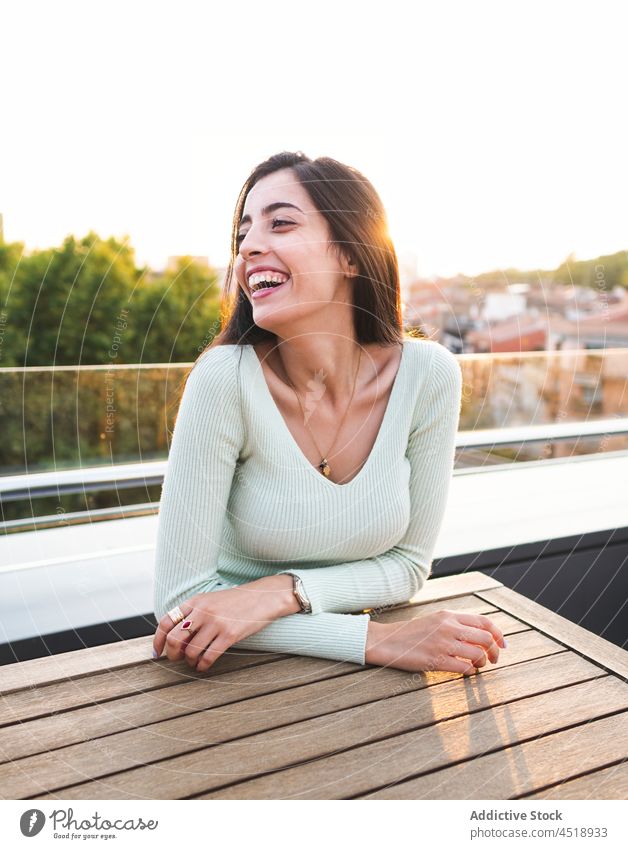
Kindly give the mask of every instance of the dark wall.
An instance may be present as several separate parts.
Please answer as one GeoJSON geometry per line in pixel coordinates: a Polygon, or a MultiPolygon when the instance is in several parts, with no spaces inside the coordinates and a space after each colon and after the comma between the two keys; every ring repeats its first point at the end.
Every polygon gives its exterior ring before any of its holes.
{"type": "MultiPolygon", "coordinates": [[[[439,577],[469,571],[483,571],[508,587],[622,648],[626,648],[628,637],[628,528],[623,528],[437,559],[433,562],[432,577],[439,577]]],[[[0,665],[154,634],[157,625],[153,613],[142,616],[101,624],[0,645],[0,665]]]]}
{"type": "Polygon", "coordinates": [[[628,640],[628,527],[461,555],[434,560],[431,576],[438,577],[469,571],[482,571],[519,593],[622,648],[626,648],[628,640]]]}

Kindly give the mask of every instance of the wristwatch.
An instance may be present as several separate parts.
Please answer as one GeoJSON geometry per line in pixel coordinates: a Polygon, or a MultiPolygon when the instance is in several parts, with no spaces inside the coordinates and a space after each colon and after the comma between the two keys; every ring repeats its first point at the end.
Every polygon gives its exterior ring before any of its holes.
{"type": "Polygon", "coordinates": [[[312,609],[311,604],[305,590],[300,576],[290,573],[292,575],[294,584],[293,591],[298,601],[301,608],[301,613],[311,613],[312,609]]]}

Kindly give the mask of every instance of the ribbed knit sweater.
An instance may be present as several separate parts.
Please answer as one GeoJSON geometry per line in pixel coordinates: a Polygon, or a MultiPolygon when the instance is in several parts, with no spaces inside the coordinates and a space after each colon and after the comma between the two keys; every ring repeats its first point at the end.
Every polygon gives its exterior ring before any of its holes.
{"type": "Polygon", "coordinates": [[[430,574],[435,544],[443,519],[452,473],[461,399],[462,373],[454,355],[434,340],[405,338],[401,360],[375,444],[356,477],[340,485],[323,476],[301,452],[272,396],[253,345],[225,345],[210,349],[198,359],[188,377],[177,414],[161,496],[156,545],[154,604],[156,618],[197,593],[221,590],[281,572],[300,575],[313,611],[281,617],[233,647],[327,658],[364,665],[369,614],[362,611],[407,601],[421,589],[430,574]]]}

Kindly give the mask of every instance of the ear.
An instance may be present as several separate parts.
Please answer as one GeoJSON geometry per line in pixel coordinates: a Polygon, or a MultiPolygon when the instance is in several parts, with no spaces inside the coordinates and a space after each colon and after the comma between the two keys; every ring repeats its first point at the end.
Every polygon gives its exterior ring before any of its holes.
{"type": "Polygon", "coordinates": [[[344,275],[349,278],[354,277],[358,275],[358,270],[357,265],[354,259],[347,256],[343,253],[341,257],[341,264],[344,275]]]}

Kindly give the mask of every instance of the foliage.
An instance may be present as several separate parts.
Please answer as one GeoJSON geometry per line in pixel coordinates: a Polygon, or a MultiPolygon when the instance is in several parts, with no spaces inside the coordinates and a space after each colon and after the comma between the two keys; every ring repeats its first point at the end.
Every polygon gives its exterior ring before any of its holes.
{"type": "Polygon", "coordinates": [[[82,240],[69,235],[60,247],[26,253],[21,243],[0,243],[0,308],[2,312],[0,366],[103,365],[148,362],[192,362],[208,343],[208,329],[218,330],[219,298],[217,274],[196,264],[191,258],[183,257],[173,271],[157,274],[136,266],[134,252],[127,242],[111,238],[104,240],[91,230],[82,240]]]}

